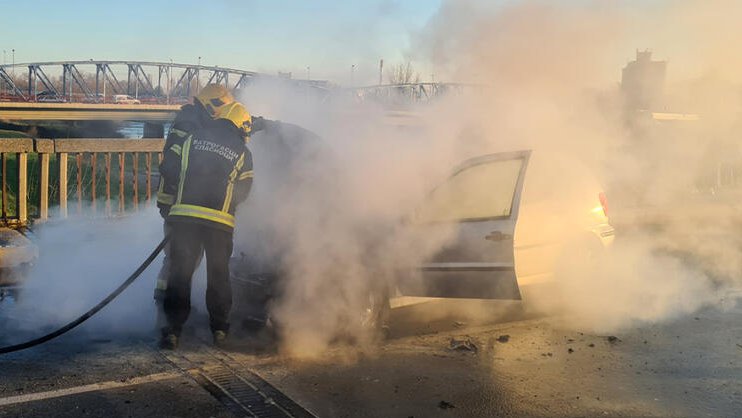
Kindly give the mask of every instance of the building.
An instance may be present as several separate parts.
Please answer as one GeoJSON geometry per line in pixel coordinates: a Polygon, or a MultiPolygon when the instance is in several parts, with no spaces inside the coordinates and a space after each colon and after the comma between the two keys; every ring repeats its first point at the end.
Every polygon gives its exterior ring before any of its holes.
{"type": "Polygon", "coordinates": [[[636,60],[628,63],[622,71],[622,75],[621,90],[624,97],[626,106],[631,110],[657,110],[656,107],[660,102],[662,97],[666,75],[667,61],[652,61],[652,52],[647,50],[641,52],[636,50],[636,60]]]}

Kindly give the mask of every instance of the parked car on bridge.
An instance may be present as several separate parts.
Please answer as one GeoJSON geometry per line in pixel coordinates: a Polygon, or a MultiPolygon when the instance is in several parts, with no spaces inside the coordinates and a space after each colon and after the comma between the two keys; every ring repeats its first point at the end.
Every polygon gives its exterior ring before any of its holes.
{"type": "MultiPolygon", "coordinates": [[[[567,156],[526,150],[483,155],[466,160],[453,169],[451,176],[431,192],[412,217],[400,214],[423,242],[447,236],[440,249],[418,266],[402,268],[392,287],[370,286],[369,305],[359,308],[368,312],[372,323],[378,323],[389,308],[389,299],[421,301],[445,298],[519,300],[523,289],[527,300],[529,290],[554,281],[560,260],[587,257],[609,246],[614,238],[614,230],[608,221],[606,196],[590,171],[567,156]]],[[[280,297],[280,283],[287,269],[282,258],[283,248],[277,247],[273,254],[266,254],[259,244],[254,248],[242,248],[237,241],[231,270],[235,293],[235,314],[249,324],[260,325],[266,321],[271,300],[280,297]]],[[[307,150],[315,153],[316,147],[301,145],[299,141],[270,140],[262,141],[257,136],[252,145],[269,144],[268,154],[282,155],[277,160],[270,155],[256,153],[256,163],[267,157],[280,178],[271,179],[270,189],[290,188],[301,181],[288,174],[296,160],[307,160],[307,150]]],[[[256,188],[260,188],[260,178],[256,177],[256,188]]],[[[371,238],[368,245],[380,245],[371,238]]],[[[262,242],[272,242],[269,234],[262,242]]],[[[279,200],[274,205],[286,204],[279,200]]]]}
{"type": "Polygon", "coordinates": [[[63,103],[67,101],[64,97],[58,95],[53,91],[49,91],[45,90],[37,93],[35,97],[37,102],[50,103],[63,103]]]}
{"type": "Polygon", "coordinates": [[[120,95],[113,95],[113,99],[114,103],[119,104],[141,104],[141,101],[128,95],[118,94],[120,95]]]}
{"type": "Polygon", "coordinates": [[[105,103],[105,97],[102,93],[98,93],[93,95],[83,97],[82,102],[85,103],[89,103],[96,104],[105,103]]]}

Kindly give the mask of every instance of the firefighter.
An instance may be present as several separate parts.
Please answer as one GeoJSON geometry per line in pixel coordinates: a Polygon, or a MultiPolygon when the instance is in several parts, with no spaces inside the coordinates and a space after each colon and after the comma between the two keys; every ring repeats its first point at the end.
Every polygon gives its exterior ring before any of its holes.
{"type": "Polygon", "coordinates": [[[167,349],[177,348],[181,331],[190,311],[191,279],[201,256],[205,252],[207,267],[207,280],[206,301],[210,319],[210,325],[215,345],[222,346],[229,331],[228,315],[231,309],[232,297],[229,279],[229,261],[232,251],[235,207],[249,195],[253,177],[251,153],[246,146],[251,129],[251,117],[242,104],[235,102],[217,109],[213,120],[196,129],[182,144],[172,144],[165,154],[160,169],[166,187],[176,190],[175,199],[166,220],[170,230],[170,267],[164,301],[164,308],[168,324],[162,331],[161,347],[167,349]]]}
{"type": "MultiPolygon", "coordinates": [[[[207,84],[194,99],[193,104],[187,104],[181,107],[169,131],[163,150],[163,154],[175,144],[182,145],[188,135],[212,119],[217,111],[223,107],[235,102],[233,95],[224,86],[216,84],[207,84]]],[[[166,218],[174,201],[177,190],[173,184],[166,186],[161,177],[157,197],[157,204],[162,218],[166,218]]],[[[169,269],[170,258],[169,253],[169,245],[164,250],[165,255],[161,269],[158,275],[154,296],[156,302],[160,308],[164,297],[169,269]]],[[[167,222],[164,226],[165,235],[169,232],[167,222]]],[[[159,326],[161,321],[157,320],[159,326]]]]}

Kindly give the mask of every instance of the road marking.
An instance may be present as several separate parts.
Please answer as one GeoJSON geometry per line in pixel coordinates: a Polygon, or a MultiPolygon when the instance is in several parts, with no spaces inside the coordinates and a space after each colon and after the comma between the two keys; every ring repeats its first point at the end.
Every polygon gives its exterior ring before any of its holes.
{"type": "Polygon", "coordinates": [[[183,377],[182,372],[165,372],[127,379],[123,381],[119,380],[103,382],[51,391],[34,393],[0,398],[0,406],[5,406],[67,396],[83,393],[113,389],[138,385],[183,377]]]}

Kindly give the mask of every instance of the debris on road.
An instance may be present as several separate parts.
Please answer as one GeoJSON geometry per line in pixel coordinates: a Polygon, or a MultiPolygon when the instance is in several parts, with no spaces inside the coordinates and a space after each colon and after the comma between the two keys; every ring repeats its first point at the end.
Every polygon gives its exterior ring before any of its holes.
{"type": "Polygon", "coordinates": [[[574,349],[570,348],[568,348],[568,353],[570,354],[574,352],[574,349]]]}
{"type": "Polygon", "coordinates": [[[507,335],[500,335],[497,339],[498,342],[502,343],[506,343],[509,341],[510,337],[510,336],[506,334],[507,335]]]}
{"type": "Polygon", "coordinates": [[[476,345],[469,338],[458,340],[460,339],[451,338],[449,345],[449,350],[456,351],[467,351],[477,353],[478,349],[476,345]]]}
{"type": "Polygon", "coordinates": [[[441,400],[438,405],[439,408],[442,409],[446,410],[447,409],[452,409],[456,406],[448,402],[441,400]]]}
{"type": "Polygon", "coordinates": [[[617,343],[622,341],[618,338],[619,337],[614,336],[608,336],[606,338],[609,343],[613,344],[617,343]]]}

